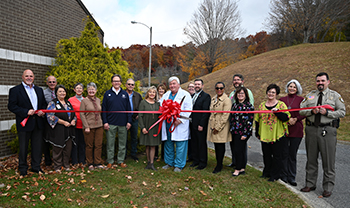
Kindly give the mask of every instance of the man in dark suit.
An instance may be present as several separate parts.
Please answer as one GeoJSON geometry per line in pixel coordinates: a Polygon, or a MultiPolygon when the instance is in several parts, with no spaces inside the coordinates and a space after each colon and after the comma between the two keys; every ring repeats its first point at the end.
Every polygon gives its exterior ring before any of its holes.
{"type": "MultiPolygon", "coordinates": [[[[192,113],[191,116],[192,120],[191,125],[191,137],[190,141],[192,149],[192,155],[193,163],[189,166],[191,167],[199,166],[195,168],[199,170],[204,169],[207,165],[207,132],[208,120],[210,116],[210,113],[192,113]]],[[[203,80],[197,78],[194,83],[195,85],[195,93],[192,98],[193,110],[209,110],[210,106],[211,99],[210,95],[203,91],[203,80]]]]}
{"type": "Polygon", "coordinates": [[[34,111],[41,109],[46,109],[46,103],[44,95],[42,88],[33,85],[34,79],[34,73],[28,69],[23,72],[22,79],[22,83],[10,89],[9,96],[8,105],[8,109],[16,115],[16,125],[18,133],[19,143],[19,164],[18,169],[21,176],[27,175],[28,164],[27,163],[28,143],[31,138],[31,163],[32,171],[37,173],[42,172],[40,166],[42,150],[41,149],[44,126],[44,114],[42,111],[38,111],[36,115],[34,111]],[[28,117],[28,119],[24,127],[23,125],[22,127],[21,122],[28,117]]]}

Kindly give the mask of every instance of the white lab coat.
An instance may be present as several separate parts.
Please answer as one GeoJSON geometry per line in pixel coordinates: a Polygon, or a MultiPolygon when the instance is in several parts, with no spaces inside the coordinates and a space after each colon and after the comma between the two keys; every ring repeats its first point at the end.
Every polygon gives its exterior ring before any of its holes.
{"type": "MultiPolygon", "coordinates": [[[[179,119],[182,123],[177,126],[172,134],[171,139],[173,141],[185,141],[189,139],[189,135],[190,131],[189,126],[189,120],[180,118],[179,119]]],[[[192,110],[192,100],[191,95],[180,87],[178,91],[174,100],[180,104],[181,100],[185,95],[185,98],[181,106],[182,111],[183,110],[192,110]]],[[[166,121],[163,121],[162,130],[162,141],[166,141],[167,139],[166,126],[166,121]]],[[[168,100],[171,93],[171,91],[169,91],[165,93],[160,101],[162,104],[164,100],[168,100]]],[[[191,114],[190,112],[181,112],[180,115],[189,118],[191,114]]]]}

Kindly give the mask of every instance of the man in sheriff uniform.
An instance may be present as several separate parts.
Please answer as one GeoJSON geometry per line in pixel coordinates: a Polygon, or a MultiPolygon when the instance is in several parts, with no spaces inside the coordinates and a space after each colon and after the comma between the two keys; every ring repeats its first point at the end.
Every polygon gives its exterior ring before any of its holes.
{"type": "Polygon", "coordinates": [[[316,81],[317,89],[310,92],[302,102],[300,106],[302,108],[323,105],[329,105],[334,108],[334,112],[321,107],[310,110],[304,110],[300,111],[300,115],[307,116],[305,132],[306,134],[305,140],[307,156],[306,171],[306,182],[305,187],[300,190],[303,192],[309,192],[316,189],[316,185],[318,170],[318,154],[321,154],[323,170],[324,171],[323,178],[323,197],[327,197],[331,196],[335,182],[335,167],[336,145],[337,141],[336,136],[336,132],[339,125],[339,118],[345,117],[346,110],[344,102],[340,94],[328,88],[330,82],[328,74],[324,72],[322,72],[316,75],[316,81]]]}

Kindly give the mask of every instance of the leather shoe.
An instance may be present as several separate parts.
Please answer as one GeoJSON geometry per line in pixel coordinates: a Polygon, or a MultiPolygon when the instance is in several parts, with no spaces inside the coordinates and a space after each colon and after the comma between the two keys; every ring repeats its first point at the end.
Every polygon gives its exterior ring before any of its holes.
{"type": "Polygon", "coordinates": [[[200,170],[204,170],[202,169],[206,168],[206,166],[199,166],[194,169],[200,170]]]}
{"type": "Polygon", "coordinates": [[[332,194],[332,192],[324,190],[322,194],[323,197],[330,197],[332,194]]]}
{"type": "Polygon", "coordinates": [[[198,163],[193,163],[188,167],[195,167],[199,165],[198,163]]]}
{"type": "Polygon", "coordinates": [[[215,169],[213,170],[215,171],[211,172],[215,174],[221,172],[221,170],[215,169]]]}
{"type": "Polygon", "coordinates": [[[187,159],[186,162],[192,162],[194,160],[190,159],[187,159]]]}
{"type": "Polygon", "coordinates": [[[125,168],[128,166],[124,163],[121,163],[117,165],[121,166],[119,167],[125,168]]]}
{"type": "Polygon", "coordinates": [[[235,164],[233,163],[230,164],[225,166],[230,167],[235,167],[235,164]]]}
{"type": "Polygon", "coordinates": [[[305,187],[300,190],[300,191],[304,192],[308,192],[313,191],[317,188],[315,187],[309,187],[305,186],[305,187]]]}
{"type": "Polygon", "coordinates": [[[38,173],[42,172],[40,173],[45,173],[41,168],[38,170],[31,169],[32,172],[38,173]]]}
{"type": "Polygon", "coordinates": [[[20,176],[24,176],[23,177],[27,175],[27,171],[20,171],[20,176]]]}
{"type": "Polygon", "coordinates": [[[108,163],[107,166],[107,168],[111,168],[112,166],[112,164],[108,163]]]}
{"type": "Polygon", "coordinates": [[[295,180],[294,179],[290,179],[289,178],[288,183],[293,186],[297,186],[297,184],[295,180]]]}

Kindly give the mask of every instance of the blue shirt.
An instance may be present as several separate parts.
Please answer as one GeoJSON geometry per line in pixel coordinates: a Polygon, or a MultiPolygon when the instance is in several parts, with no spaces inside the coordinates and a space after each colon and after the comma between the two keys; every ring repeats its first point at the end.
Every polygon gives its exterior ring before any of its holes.
{"type": "Polygon", "coordinates": [[[133,105],[133,101],[132,100],[134,92],[133,91],[131,95],[129,95],[129,100],[131,108],[131,110],[134,110],[133,105]]]}
{"type": "Polygon", "coordinates": [[[32,87],[29,86],[22,81],[22,85],[23,85],[29,98],[31,103],[34,110],[39,110],[37,109],[38,101],[37,96],[35,91],[34,88],[34,84],[32,84],[32,87]]]}

